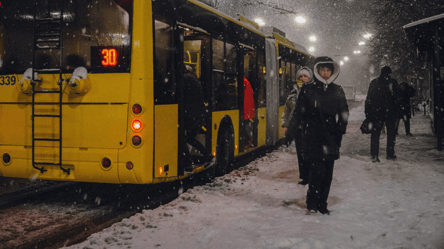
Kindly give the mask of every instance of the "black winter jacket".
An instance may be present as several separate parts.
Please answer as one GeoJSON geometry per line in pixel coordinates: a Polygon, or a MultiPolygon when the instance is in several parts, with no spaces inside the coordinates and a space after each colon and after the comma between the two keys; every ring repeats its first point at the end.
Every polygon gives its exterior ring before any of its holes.
{"type": "Polygon", "coordinates": [[[409,118],[411,117],[411,113],[410,98],[414,97],[416,94],[416,90],[411,86],[404,82],[400,84],[400,91],[399,98],[401,113],[403,116],[403,118],[409,118]]]}
{"type": "Polygon", "coordinates": [[[389,119],[394,119],[401,118],[399,99],[399,87],[397,81],[389,76],[381,76],[371,81],[365,103],[365,112],[366,118],[372,121],[379,121],[383,122],[389,119]]]}
{"type": "Polygon", "coordinates": [[[290,120],[289,131],[293,137],[297,128],[302,122],[303,145],[305,153],[304,157],[307,159],[322,158],[329,160],[335,160],[340,157],[332,158],[325,154],[325,146],[330,144],[332,139],[338,148],[341,146],[342,135],[346,133],[346,128],[348,121],[349,111],[344,92],[341,86],[334,83],[329,83],[328,86],[316,79],[314,84],[304,85],[298,99],[297,104],[292,119],[290,120]],[[325,91],[325,86],[327,86],[325,91]]]}

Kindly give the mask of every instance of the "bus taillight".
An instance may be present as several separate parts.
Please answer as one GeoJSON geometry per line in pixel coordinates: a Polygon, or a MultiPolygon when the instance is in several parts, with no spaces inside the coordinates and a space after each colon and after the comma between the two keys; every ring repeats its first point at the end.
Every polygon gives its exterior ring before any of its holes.
{"type": "Polygon", "coordinates": [[[109,159],[105,157],[105,158],[102,159],[102,166],[107,169],[108,168],[111,166],[111,163],[110,159],[109,159]]]}
{"type": "Polygon", "coordinates": [[[10,155],[8,153],[4,153],[2,158],[4,163],[6,164],[10,163],[11,159],[10,155]]]}
{"type": "Polygon", "coordinates": [[[132,142],[134,146],[138,146],[141,145],[142,141],[140,136],[136,135],[132,137],[132,142]]]}
{"type": "Polygon", "coordinates": [[[129,170],[133,169],[133,163],[131,162],[127,162],[126,164],[126,168],[129,170]]]}
{"type": "Polygon", "coordinates": [[[137,120],[133,120],[132,122],[132,126],[131,124],[132,129],[136,132],[139,132],[143,127],[143,125],[141,121],[136,119],[137,120]]]}
{"type": "Polygon", "coordinates": [[[141,113],[142,109],[142,107],[138,104],[134,104],[132,108],[132,110],[135,115],[139,115],[141,113]]]}

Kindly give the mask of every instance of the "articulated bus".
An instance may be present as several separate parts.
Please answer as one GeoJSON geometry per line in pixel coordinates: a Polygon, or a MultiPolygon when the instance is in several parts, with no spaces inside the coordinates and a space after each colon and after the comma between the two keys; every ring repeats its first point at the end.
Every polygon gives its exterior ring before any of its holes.
{"type": "Polygon", "coordinates": [[[302,66],[308,65],[315,59],[306,52],[296,49],[294,44],[283,36],[275,33],[267,35],[245,18],[237,19],[228,16],[199,1],[193,0],[72,0],[2,0],[0,7],[0,176],[46,180],[133,184],[148,184],[178,180],[203,171],[212,176],[225,173],[238,157],[268,146],[274,146],[283,136],[279,121],[287,95],[296,81],[295,72],[302,66]],[[185,171],[180,148],[188,147],[184,140],[183,73],[186,66],[195,74],[203,88],[207,112],[202,130],[196,137],[214,156],[213,160],[205,162],[200,154],[188,145],[195,163],[192,171],[185,171]],[[244,81],[250,82],[254,100],[254,116],[244,120],[244,81]]]}

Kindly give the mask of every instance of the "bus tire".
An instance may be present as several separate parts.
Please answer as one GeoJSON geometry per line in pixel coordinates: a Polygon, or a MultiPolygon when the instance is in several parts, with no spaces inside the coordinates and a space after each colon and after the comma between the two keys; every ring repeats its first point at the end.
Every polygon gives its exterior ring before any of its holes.
{"type": "Polygon", "coordinates": [[[230,132],[229,129],[223,129],[219,135],[218,137],[218,141],[216,149],[216,175],[222,175],[226,173],[230,170],[232,169],[232,165],[234,154],[234,141],[233,136],[230,132]]]}

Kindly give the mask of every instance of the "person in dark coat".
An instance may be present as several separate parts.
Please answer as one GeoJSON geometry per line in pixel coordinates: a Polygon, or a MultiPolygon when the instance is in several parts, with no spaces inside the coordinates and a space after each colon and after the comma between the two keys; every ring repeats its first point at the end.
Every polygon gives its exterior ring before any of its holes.
{"type": "Polygon", "coordinates": [[[334,163],[339,157],[339,148],[341,144],[343,134],[345,134],[348,121],[349,111],[344,91],[341,86],[332,82],[339,76],[339,65],[328,57],[319,57],[315,60],[314,71],[314,82],[303,86],[297,100],[296,106],[287,131],[293,137],[300,125],[303,124],[302,129],[304,150],[304,157],[309,162],[310,172],[308,188],[306,201],[308,212],[313,213],[319,212],[323,214],[329,214],[327,207],[327,201],[329,194],[332,180],[334,163]]]}
{"type": "Polygon", "coordinates": [[[397,81],[389,76],[392,72],[389,66],[384,66],[381,70],[380,76],[372,81],[371,81],[365,103],[365,114],[367,119],[373,123],[373,129],[371,135],[371,156],[372,162],[380,162],[379,157],[379,139],[384,122],[387,130],[387,159],[392,160],[396,159],[395,151],[394,150],[396,135],[396,121],[400,118],[399,103],[398,99],[399,89],[397,81]]]}
{"type": "Polygon", "coordinates": [[[400,87],[399,102],[401,111],[402,119],[404,122],[406,134],[408,136],[412,136],[412,134],[410,131],[410,123],[411,113],[410,98],[414,97],[416,94],[416,90],[405,82],[400,83],[400,87]]]}
{"type": "MultiPolygon", "coordinates": [[[[186,142],[195,148],[204,156],[205,160],[211,160],[211,152],[195,138],[200,131],[205,122],[205,115],[206,111],[203,88],[196,75],[185,67],[184,66],[183,81],[183,122],[186,142]]],[[[186,164],[186,171],[191,171],[192,169],[191,161],[189,153],[188,146],[184,143],[183,153],[184,153],[186,164]]]]}
{"type": "Polygon", "coordinates": [[[309,84],[313,82],[313,75],[312,70],[308,67],[303,67],[298,70],[296,74],[297,84],[295,84],[293,89],[288,96],[285,104],[285,108],[281,117],[281,126],[286,137],[285,139],[287,146],[291,143],[294,138],[295,142],[298,161],[299,171],[299,178],[302,180],[297,184],[304,185],[308,184],[309,176],[309,170],[308,163],[304,161],[302,146],[303,148],[302,133],[302,129],[297,129],[296,137],[290,137],[287,133],[287,129],[290,120],[293,114],[294,109],[296,105],[297,99],[303,85],[305,84],[309,84]]]}

